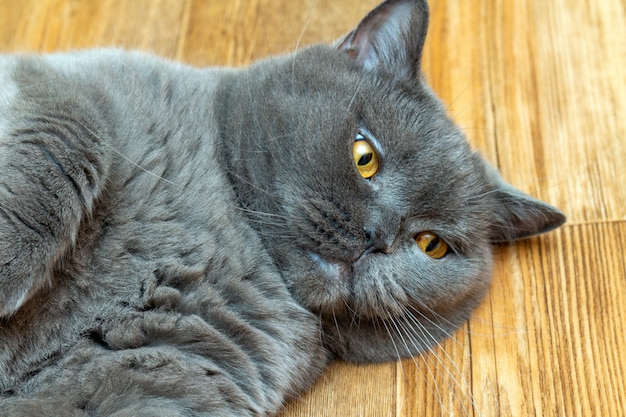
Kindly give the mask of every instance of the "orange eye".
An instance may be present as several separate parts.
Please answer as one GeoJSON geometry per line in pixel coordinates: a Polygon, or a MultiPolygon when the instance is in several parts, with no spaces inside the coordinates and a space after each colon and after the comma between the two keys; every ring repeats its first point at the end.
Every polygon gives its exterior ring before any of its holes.
{"type": "Polygon", "coordinates": [[[449,248],[446,242],[434,233],[426,231],[418,234],[416,238],[416,242],[418,246],[423,252],[429,256],[434,259],[439,259],[444,257],[448,252],[449,248]]]}
{"type": "Polygon", "coordinates": [[[353,157],[355,165],[359,173],[363,178],[368,179],[374,176],[378,172],[379,166],[379,159],[377,154],[372,145],[360,134],[358,134],[353,145],[353,157]]]}

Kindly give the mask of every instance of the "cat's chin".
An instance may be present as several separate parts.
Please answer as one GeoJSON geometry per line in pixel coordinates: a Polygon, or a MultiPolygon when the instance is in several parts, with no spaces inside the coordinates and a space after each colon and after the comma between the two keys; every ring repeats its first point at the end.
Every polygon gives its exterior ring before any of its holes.
{"type": "Polygon", "coordinates": [[[429,350],[442,340],[451,336],[467,319],[471,313],[470,308],[464,308],[445,318],[432,317],[416,310],[411,314],[396,317],[368,319],[354,318],[347,320],[343,317],[322,317],[322,325],[324,329],[324,342],[327,348],[343,360],[358,363],[383,362],[408,358],[429,350]]]}

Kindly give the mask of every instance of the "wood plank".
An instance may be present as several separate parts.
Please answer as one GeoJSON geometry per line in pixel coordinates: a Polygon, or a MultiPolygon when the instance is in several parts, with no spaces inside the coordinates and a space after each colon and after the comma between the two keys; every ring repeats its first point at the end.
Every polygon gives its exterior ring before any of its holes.
{"type": "MultiPolygon", "coordinates": [[[[567,227],[560,232],[543,238],[526,241],[516,247],[503,248],[508,262],[498,262],[495,282],[486,304],[476,312],[479,317],[486,310],[490,310],[490,317],[507,319],[506,326],[512,329],[498,335],[497,328],[490,325],[480,327],[480,322],[472,321],[472,329],[481,332],[492,333],[492,366],[476,366],[474,375],[476,392],[483,392],[487,384],[497,387],[498,410],[505,415],[570,416],[608,415],[617,416],[624,414],[624,370],[626,366],[626,355],[619,355],[620,347],[626,340],[621,321],[626,313],[626,284],[622,278],[625,272],[622,257],[626,225],[622,223],[601,223],[567,227]],[[596,318],[602,318],[605,322],[600,324],[596,318]]],[[[474,348],[476,340],[472,338],[472,351],[480,351],[474,348]]],[[[496,415],[490,412],[483,415],[496,415]]]]}
{"type": "Polygon", "coordinates": [[[313,390],[287,404],[286,409],[278,415],[283,417],[300,416],[304,417],[317,416],[343,416],[347,417],[368,416],[385,416],[400,415],[395,410],[403,404],[398,402],[396,380],[402,376],[396,363],[386,364],[354,365],[337,362],[332,364],[328,371],[318,382],[313,390]]]}
{"type": "Polygon", "coordinates": [[[139,0],[130,2],[117,0],[88,1],[72,0],[25,0],[20,2],[6,1],[0,3],[0,40],[3,52],[27,52],[34,51],[43,52],[98,47],[124,47],[154,52],[164,56],[175,57],[180,40],[187,6],[185,1],[171,0],[139,0]]]}
{"type": "Polygon", "coordinates": [[[470,140],[498,166],[509,181],[532,194],[552,202],[562,208],[573,222],[620,219],[626,217],[626,189],[621,161],[626,157],[626,126],[619,119],[626,111],[626,42],[626,14],[623,1],[526,1],[488,0],[473,2],[458,0],[432,0],[432,21],[427,53],[428,63],[425,69],[436,90],[450,107],[450,113],[466,130],[470,140]]]}
{"type": "Polygon", "coordinates": [[[205,1],[197,0],[192,3],[189,26],[181,57],[186,61],[198,65],[246,65],[255,60],[272,55],[290,52],[307,45],[318,42],[331,42],[351,30],[361,17],[377,4],[378,0],[368,0],[341,3],[331,0],[274,1],[270,0],[238,0],[215,2],[208,8],[205,1]]]}

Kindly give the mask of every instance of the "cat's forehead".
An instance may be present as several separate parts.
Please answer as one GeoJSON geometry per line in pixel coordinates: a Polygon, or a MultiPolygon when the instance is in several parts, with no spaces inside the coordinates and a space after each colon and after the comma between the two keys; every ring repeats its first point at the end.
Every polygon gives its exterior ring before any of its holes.
{"type": "Polygon", "coordinates": [[[427,85],[421,82],[410,89],[404,86],[383,88],[380,84],[369,92],[359,93],[358,103],[354,105],[358,120],[377,143],[388,167],[400,166],[416,175],[426,172],[433,173],[433,181],[436,177],[457,176],[453,171],[464,171],[463,167],[475,168],[477,161],[463,133],[448,116],[443,105],[432,93],[427,85]]]}
{"type": "Polygon", "coordinates": [[[459,190],[464,191],[473,185],[484,182],[482,166],[478,165],[463,134],[447,115],[444,106],[421,78],[411,85],[394,82],[393,78],[359,70],[343,55],[326,46],[317,46],[302,51],[282,62],[279,71],[275,72],[271,87],[274,93],[279,90],[281,95],[267,98],[267,107],[279,106],[273,113],[287,119],[288,132],[281,133],[303,138],[297,141],[298,145],[308,147],[315,143],[319,144],[320,153],[329,171],[332,166],[348,166],[352,160],[351,148],[356,134],[361,131],[373,141],[381,157],[380,181],[393,181],[404,188],[409,196],[432,194],[438,190],[450,190],[440,198],[455,199],[459,190]]]}
{"type": "MultiPolygon", "coordinates": [[[[287,84],[294,83],[298,85],[297,93],[302,95],[303,101],[317,107],[320,115],[339,122],[342,116],[346,124],[357,123],[368,130],[386,144],[393,147],[396,155],[414,156],[413,153],[427,150],[457,148],[465,153],[469,153],[464,137],[447,115],[445,107],[422,79],[418,79],[411,85],[395,82],[392,76],[386,77],[376,73],[363,71],[355,67],[343,54],[326,47],[318,47],[303,51],[289,68],[287,84]]],[[[299,112],[296,117],[301,117],[303,112],[299,112]]]]}
{"type": "MultiPolygon", "coordinates": [[[[447,114],[445,106],[422,79],[412,85],[399,85],[380,78],[365,76],[357,81],[361,86],[351,99],[354,113],[359,127],[363,127],[377,145],[382,157],[380,177],[372,179],[384,184],[381,190],[390,190],[388,194],[397,203],[403,199],[411,215],[437,219],[451,228],[456,224],[465,234],[480,224],[488,208],[487,198],[478,197],[488,195],[489,186],[483,163],[471,148],[463,133],[447,114]]],[[[348,89],[344,94],[349,97],[348,89]]]]}

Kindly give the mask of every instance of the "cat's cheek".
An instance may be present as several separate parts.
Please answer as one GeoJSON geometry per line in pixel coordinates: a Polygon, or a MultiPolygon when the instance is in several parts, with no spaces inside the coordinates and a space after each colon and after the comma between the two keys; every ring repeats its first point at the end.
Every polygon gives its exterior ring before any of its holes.
{"type": "Polygon", "coordinates": [[[457,316],[463,312],[467,315],[482,301],[491,281],[492,262],[490,256],[479,256],[469,257],[451,256],[442,261],[435,272],[431,270],[431,274],[419,276],[417,281],[406,286],[413,286],[413,294],[418,294],[415,298],[418,302],[417,308],[424,306],[426,310],[435,312],[444,317],[449,316],[457,316]]]}
{"type": "Polygon", "coordinates": [[[490,280],[492,263],[490,250],[481,250],[468,254],[459,255],[461,254],[452,253],[447,255],[441,259],[431,259],[426,255],[420,252],[421,258],[429,258],[424,262],[431,266],[425,269],[430,273],[431,278],[422,283],[424,290],[437,294],[442,292],[442,288],[451,293],[463,294],[470,288],[485,280],[490,280]]]}
{"type": "Polygon", "coordinates": [[[318,256],[307,253],[292,254],[287,264],[282,265],[283,276],[291,293],[300,304],[309,310],[317,314],[333,313],[343,308],[345,300],[349,299],[351,292],[350,278],[346,276],[348,272],[345,266],[324,261],[318,256]]]}
{"type": "Polygon", "coordinates": [[[387,318],[404,315],[408,307],[426,311],[447,311],[453,306],[475,305],[482,299],[491,279],[491,258],[489,253],[477,253],[472,256],[463,256],[452,254],[441,259],[433,259],[412,248],[392,254],[383,254],[371,256],[354,265],[353,297],[355,308],[360,314],[370,318],[375,317],[387,318]]]}

